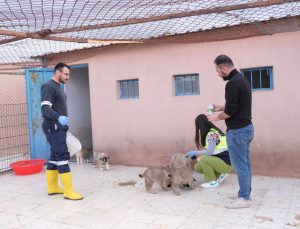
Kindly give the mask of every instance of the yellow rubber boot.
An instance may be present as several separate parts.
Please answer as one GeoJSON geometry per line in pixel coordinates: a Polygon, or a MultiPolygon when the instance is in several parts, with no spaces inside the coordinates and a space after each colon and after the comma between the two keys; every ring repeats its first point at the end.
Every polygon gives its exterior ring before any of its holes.
{"type": "Polygon", "coordinates": [[[64,193],[62,188],[58,187],[58,170],[46,170],[47,186],[48,195],[62,194],[64,193]]]}
{"type": "Polygon", "coordinates": [[[67,199],[75,200],[79,200],[83,199],[83,195],[82,195],[78,193],[74,192],[72,184],[72,176],[71,172],[66,172],[68,173],[64,173],[60,174],[61,181],[64,191],[64,198],[67,199]]]}

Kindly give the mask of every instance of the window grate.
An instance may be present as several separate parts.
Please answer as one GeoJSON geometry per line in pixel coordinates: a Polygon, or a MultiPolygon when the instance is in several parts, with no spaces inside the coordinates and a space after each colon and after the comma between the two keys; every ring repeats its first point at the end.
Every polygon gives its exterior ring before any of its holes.
{"type": "Polygon", "coordinates": [[[199,78],[199,74],[185,74],[183,75],[176,75],[174,76],[175,80],[175,94],[176,96],[191,95],[199,95],[200,93],[199,78]]]}
{"type": "Polygon", "coordinates": [[[250,83],[252,91],[253,90],[273,90],[273,67],[260,67],[258,68],[253,68],[241,69],[241,71],[250,83]]]}
{"type": "Polygon", "coordinates": [[[131,79],[129,80],[122,80],[118,83],[120,83],[120,99],[126,99],[139,98],[139,83],[138,79],[131,79]]]}

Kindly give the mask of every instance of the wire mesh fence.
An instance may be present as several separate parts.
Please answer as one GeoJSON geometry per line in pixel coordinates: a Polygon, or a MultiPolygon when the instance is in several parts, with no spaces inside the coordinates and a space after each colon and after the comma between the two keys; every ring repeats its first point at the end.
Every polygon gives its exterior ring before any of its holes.
{"type": "MultiPolygon", "coordinates": [[[[14,74],[19,73],[23,74],[26,67],[50,66],[47,60],[48,55],[75,50],[87,49],[93,47],[115,44],[129,44],[153,42],[161,42],[161,38],[171,38],[185,34],[200,33],[197,37],[207,37],[196,42],[215,41],[227,39],[235,39],[253,36],[268,35],[279,32],[300,31],[300,0],[165,0],[105,0],[101,1],[95,0],[65,0],[53,1],[31,0],[23,1],[1,0],[0,5],[0,74],[14,74]],[[235,27],[234,32],[226,30],[221,29],[235,27]],[[271,20],[272,24],[265,24],[271,20]]],[[[183,37],[188,41],[190,37],[183,37]]],[[[64,61],[71,62],[71,58],[64,61]]],[[[168,39],[169,43],[173,39],[168,39]]]]}
{"type": "Polygon", "coordinates": [[[29,148],[27,118],[27,114],[26,103],[19,104],[6,104],[0,105],[0,172],[10,170],[9,164],[13,162],[29,158],[29,148]]]}
{"type": "Polygon", "coordinates": [[[9,164],[16,161],[28,158],[29,146],[28,135],[26,99],[25,82],[25,75],[0,75],[0,144],[0,173],[10,170],[9,164]]]}

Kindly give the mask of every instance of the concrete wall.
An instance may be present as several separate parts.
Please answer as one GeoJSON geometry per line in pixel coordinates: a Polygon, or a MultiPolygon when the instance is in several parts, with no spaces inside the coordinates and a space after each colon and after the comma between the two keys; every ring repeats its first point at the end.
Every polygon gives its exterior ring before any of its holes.
{"type": "MultiPolygon", "coordinates": [[[[104,151],[110,154],[112,163],[135,165],[165,165],[168,161],[171,154],[178,153],[183,153],[196,148],[193,141],[194,135],[194,118],[200,113],[205,113],[208,103],[224,104],[224,91],[225,83],[216,74],[213,61],[218,54],[227,54],[232,58],[237,68],[246,68],[268,66],[273,66],[274,91],[253,91],[253,121],[255,128],[255,138],[251,146],[251,156],[254,173],[279,176],[300,177],[300,142],[297,138],[298,134],[300,102],[297,92],[300,81],[299,73],[300,69],[299,61],[300,57],[300,32],[291,32],[238,40],[204,43],[176,44],[151,44],[138,46],[134,45],[124,48],[116,48],[108,49],[97,54],[93,50],[84,62],[89,64],[90,90],[94,151],[104,151]],[[174,96],[174,89],[173,74],[199,73],[200,83],[200,96],[174,96]],[[118,80],[139,78],[140,98],[124,100],[118,99],[118,80]]],[[[224,121],[216,124],[225,130],[224,121]]]]}

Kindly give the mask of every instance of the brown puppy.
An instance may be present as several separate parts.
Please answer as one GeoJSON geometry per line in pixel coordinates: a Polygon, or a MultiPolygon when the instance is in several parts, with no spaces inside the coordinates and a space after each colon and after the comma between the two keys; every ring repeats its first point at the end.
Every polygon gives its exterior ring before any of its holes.
{"type": "Polygon", "coordinates": [[[143,174],[139,174],[139,177],[144,178],[145,178],[145,187],[147,191],[151,193],[155,194],[158,192],[154,192],[152,189],[154,182],[156,182],[160,185],[162,189],[166,191],[170,190],[171,184],[171,180],[170,176],[171,176],[167,171],[166,169],[162,168],[156,168],[152,167],[154,168],[149,168],[145,170],[143,174]]]}
{"type": "Polygon", "coordinates": [[[186,167],[191,171],[192,171],[192,167],[191,166],[192,160],[188,157],[187,157],[184,155],[178,153],[173,155],[172,154],[171,160],[169,164],[170,168],[174,170],[182,167],[186,167]]]}
{"type": "Polygon", "coordinates": [[[186,167],[182,167],[174,170],[171,175],[171,184],[172,190],[175,195],[180,195],[179,188],[185,186],[186,186],[193,190],[194,189],[196,188],[196,181],[192,174],[192,172],[186,167]]]}

